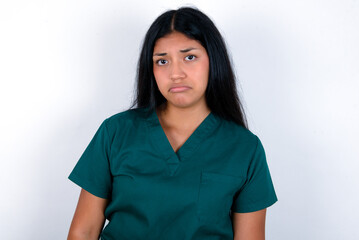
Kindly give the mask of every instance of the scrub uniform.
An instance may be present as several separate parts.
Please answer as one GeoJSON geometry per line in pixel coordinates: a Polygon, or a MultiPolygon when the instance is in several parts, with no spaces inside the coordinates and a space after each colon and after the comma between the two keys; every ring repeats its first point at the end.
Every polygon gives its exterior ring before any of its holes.
{"type": "Polygon", "coordinates": [[[156,111],[148,108],[139,108],[123,111],[104,120],[69,176],[69,179],[84,189],[96,196],[110,200],[104,215],[109,221],[101,233],[101,239],[134,240],[138,239],[155,240],[233,240],[233,231],[230,212],[246,213],[263,209],[275,203],[277,198],[272,182],[263,147],[258,137],[246,129],[234,123],[223,119],[211,112],[201,123],[177,152],[173,150],[160,124],[156,111]]]}

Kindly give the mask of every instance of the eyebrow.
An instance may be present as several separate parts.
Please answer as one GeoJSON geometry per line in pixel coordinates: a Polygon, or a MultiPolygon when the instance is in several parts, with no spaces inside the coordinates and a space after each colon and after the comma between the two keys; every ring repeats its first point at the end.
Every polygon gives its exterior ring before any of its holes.
{"type": "MultiPolygon", "coordinates": [[[[198,48],[191,47],[186,49],[180,50],[180,52],[185,53],[190,51],[193,50],[197,49],[198,48]]],[[[167,53],[156,53],[152,56],[163,56],[167,55],[167,53]]]]}

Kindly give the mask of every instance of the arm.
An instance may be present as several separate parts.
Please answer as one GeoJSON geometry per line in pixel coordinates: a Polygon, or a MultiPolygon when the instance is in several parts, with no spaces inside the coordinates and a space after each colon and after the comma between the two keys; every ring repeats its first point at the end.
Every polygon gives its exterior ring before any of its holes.
{"type": "Polygon", "coordinates": [[[253,212],[245,213],[240,213],[232,212],[233,214],[232,220],[233,226],[234,236],[234,240],[264,240],[265,238],[265,226],[266,208],[261,210],[253,212]]]}
{"type": "Polygon", "coordinates": [[[108,202],[108,200],[98,197],[90,193],[83,189],[81,191],[79,199],[72,222],[70,228],[67,240],[87,240],[98,239],[105,222],[104,212],[108,202]]]}

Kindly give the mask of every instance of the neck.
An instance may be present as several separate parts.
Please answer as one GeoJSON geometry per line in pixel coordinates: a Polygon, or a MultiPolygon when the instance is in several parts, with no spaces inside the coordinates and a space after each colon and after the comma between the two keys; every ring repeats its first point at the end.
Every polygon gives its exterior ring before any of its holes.
{"type": "Polygon", "coordinates": [[[157,114],[160,120],[165,126],[169,128],[181,130],[185,130],[192,129],[194,125],[196,126],[200,124],[208,115],[211,111],[206,104],[193,106],[194,107],[180,108],[172,105],[167,102],[160,106],[157,111],[157,114]]]}

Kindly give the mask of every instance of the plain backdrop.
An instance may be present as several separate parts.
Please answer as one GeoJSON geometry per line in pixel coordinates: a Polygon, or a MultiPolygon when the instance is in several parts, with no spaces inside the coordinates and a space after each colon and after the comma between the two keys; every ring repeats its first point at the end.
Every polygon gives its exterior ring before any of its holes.
{"type": "Polygon", "coordinates": [[[265,148],[268,162],[279,201],[267,210],[266,239],[285,240],[321,239],[325,240],[358,239],[359,162],[359,0],[295,0],[190,1],[123,1],[107,0],[103,1],[67,0],[59,1],[37,0],[0,1],[0,149],[0,225],[1,239],[54,239],[66,239],[81,188],[66,179],[103,120],[108,117],[129,107],[133,94],[137,60],[144,35],[155,18],[166,10],[192,4],[208,15],[215,23],[225,39],[233,61],[238,81],[238,89],[244,103],[251,131],[259,136],[265,148]]]}

